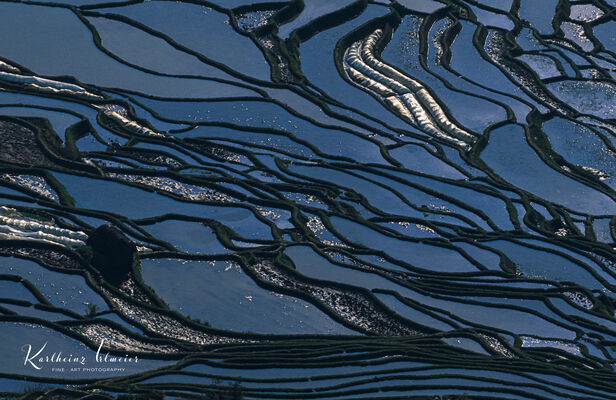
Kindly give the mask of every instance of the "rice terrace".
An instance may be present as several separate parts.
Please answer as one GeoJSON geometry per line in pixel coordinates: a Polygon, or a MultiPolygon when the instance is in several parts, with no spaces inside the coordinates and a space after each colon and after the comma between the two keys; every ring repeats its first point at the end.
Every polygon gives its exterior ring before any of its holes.
{"type": "Polygon", "coordinates": [[[616,398],[616,0],[25,0],[0,2],[0,399],[47,400],[239,400],[243,399],[588,400],[616,398]]]}

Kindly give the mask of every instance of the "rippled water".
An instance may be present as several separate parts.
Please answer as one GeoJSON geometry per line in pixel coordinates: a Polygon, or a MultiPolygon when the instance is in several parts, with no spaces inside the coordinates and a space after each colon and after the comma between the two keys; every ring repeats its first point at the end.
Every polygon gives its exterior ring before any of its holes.
{"type": "Polygon", "coordinates": [[[616,2],[609,0],[413,0],[252,2],[248,0],[95,2],[90,0],[0,2],[0,295],[0,393],[69,386],[74,399],[90,390],[176,398],[235,391],[245,398],[362,398],[607,399],[615,398],[616,328],[616,148],[616,2]],[[95,263],[88,242],[100,225],[114,225],[138,247],[138,258],[131,272],[117,280],[95,263]],[[28,361],[24,345],[36,350],[47,343],[40,356],[61,352],[67,357],[85,355],[89,367],[119,367],[102,371],[72,370],[70,361],[28,361]],[[111,364],[93,362],[96,351],[140,361],[111,364]]]}

